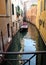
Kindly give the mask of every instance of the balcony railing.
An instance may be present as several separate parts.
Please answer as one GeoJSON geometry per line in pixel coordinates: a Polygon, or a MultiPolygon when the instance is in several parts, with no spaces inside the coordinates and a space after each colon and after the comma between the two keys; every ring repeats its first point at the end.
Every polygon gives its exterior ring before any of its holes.
{"type": "MultiPolygon", "coordinates": [[[[40,53],[41,55],[46,55],[46,51],[36,51],[36,52],[0,52],[0,54],[2,54],[2,55],[31,55],[32,54],[32,56],[29,59],[8,59],[4,57],[1,57],[4,61],[8,61],[10,63],[9,61],[25,61],[22,65],[25,65],[26,63],[29,63],[28,65],[30,65],[30,61],[33,57],[36,56],[36,65],[37,65],[38,62],[37,61],[38,60],[38,56],[40,53]]],[[[11,64],[10,65],[11,65],[11,64]]]]}

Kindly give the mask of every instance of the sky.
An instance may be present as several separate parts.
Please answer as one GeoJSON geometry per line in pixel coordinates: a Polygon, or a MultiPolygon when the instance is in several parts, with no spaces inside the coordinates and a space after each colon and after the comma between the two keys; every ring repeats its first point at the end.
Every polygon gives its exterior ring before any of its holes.
{"type": "Polygon", "coordinates": [[[39,0],[16,0],[16,7],[18,4],[23,11],[24,6],[24,2],[28,1],[26,4],[26,9],[28,10],[31,6],[33,4],[37,4],[37,1],[39,0]]]}
{"type": "Polygon", "coordinates": [[[37,3],[37,0],[20,0],[24,2],[25,1],[30,1],[32,3],[37,3]]]}
{"type": "Polygon", "coordinates": [[[37,4],[37,1],[39,0],[22,0],[23,2],[28,1],[26,4],[27,9],[31,7],[32,4],[37,4]]]}

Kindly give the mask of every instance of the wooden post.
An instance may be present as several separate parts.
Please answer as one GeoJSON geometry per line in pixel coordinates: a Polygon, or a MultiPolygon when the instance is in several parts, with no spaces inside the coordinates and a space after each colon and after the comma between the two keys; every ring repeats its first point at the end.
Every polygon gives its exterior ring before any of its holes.
{"type": "Polygon", "coordinates": [[[13,28],[11,26],[11,33],[13,39],[13,28]]]}
{"type": "Polygon", "coordinates": [[[4,45],[3,34],[1,30],[1,34],[2,44],[3,51],[5,51],[4,45]]]}
{"type": "Polygon", "coordinates": [[[36,65],[38,65],[38,53],[36,56],[36,65]]]}

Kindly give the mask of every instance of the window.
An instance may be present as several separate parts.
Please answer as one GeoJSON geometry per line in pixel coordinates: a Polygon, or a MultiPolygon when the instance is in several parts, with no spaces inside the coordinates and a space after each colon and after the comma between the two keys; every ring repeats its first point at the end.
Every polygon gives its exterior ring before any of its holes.
{"type": "Polygon", "coordinates": [[[6,15],[8,15],[8,0],[6,0],[6,15]]]}
{"type": "Polygon", "coordinates": [[[44,26],[46,30],[46,21],[44,25],[44,26]]]}
{"type": "Polygon", "coordinates": [[[39,23],[40,26],[42,24],[42,20],[40,18],[39,23]]]}
{"type": "Polygon", "coordinates": [[[14,15],[14,4],[12,4],[12,15],[14,15]]]}
{"type": "Polygon", "coordinates": [[[13,28],[14,26],[14,21],[13,23],[13,28]]]}
{"type": "Polygon", "coordinates": [[[41,1],[40,12],[41,14],[42,10],[42,0],[41,1]]]}
{"type": "Polygon", "coordinates": [[[8,22],[7,27],[8,37],[10,37],[9,25],[9,24],[8,22]]]}
{"type": "Polygon", "coordinates": [[[43,20],[43,26],[44,28],[44,23],[45,23],[43,20]]]}
{"type": "Polygon", "coordinates": [[[44,10],[46,10],[46,0],[44,0],[44,10]]]}

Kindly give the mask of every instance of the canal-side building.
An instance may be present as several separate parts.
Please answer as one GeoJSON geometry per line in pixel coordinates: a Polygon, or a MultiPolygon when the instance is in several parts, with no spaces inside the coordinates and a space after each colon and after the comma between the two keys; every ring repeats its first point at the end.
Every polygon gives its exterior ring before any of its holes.
{"type": "Polygon", "coordinates": [[[30,22],[34,24],[35,25],[36,24],[36,20],[37,10],[37,4],[32,4],[31,9],[31,18],[30,22]]]}
{"type": "Polygon", "coordinates": [[[11,0],[0,0],[0,51],[7,51],[7,49],[10,43],[9,43],[11,39],[12,36],[12,33],[11,33],[11,26],[12,26],[12,22],[11,22],[11,0]],[[9,43],[9,44],[8,44],[9,43]]]}
{"type": "Polygon", "coordinates": [[[5,52],[7,50],[9,45],[8,42],[10,42],[10,40],[11,40],[13,35],[16,34],[16,33],[19,29],[19,24],[18,19],[16,13],[16,9],[17,5],[15,4],[17,0],[0,0],[0,50],[3,50],[2,46],[3,48],[4,47],[5,52]],[[3,39],[2,40],[2,38],[3,38],[3,39]],[[3,43],[3,46],[2,45],[3,43]],[[8,45],[7,46],[7,44],[8,44],[8,45]],[[6,47],[6,48],[5,49],[5,47],[6,47]]]}
{"type": "Polygon", "coordinates": [[[31,7],[30,9],[26,11],[26,18],[29,22],[31,18],[31,7]]]}
{"type": "Polygon", "coordinates": [[[12,18],[13,30],[13,36],[19,29],[19,25],[21,21],[22,17],[21,15],[22,11],[21,4],[22,5],[21,3],[20,0],[16,1],[18,0],[11,0],[11,4],[12,8],[11,6],[12,12],[12,18]],[[19,5],[20,3],[21,5],[19,5]]]}
{"type": "Polygon", "coordinates": [[[36,24],[36,20],[37,10],[37,5],[36,4],[32,4],[30,9],[27,11],[26,15],[27,19],[31,22],[29,23],[36,24]]]}
{"type": "Polygon", "coordinates": [[[15,34],[18,28],[18,22],[16,14],[16,3],[15,5],[16,1],[17,0],[11,0],[11,4],[12,14],[12,19],[13,31],[13,36],[15,34]]]}
{"type": "Polygon", "coordinates": [[[42,38],[46,46],[46,0],[38,0],[38,5],[37,12],[36,25],[40,32],[42,38]]]}

